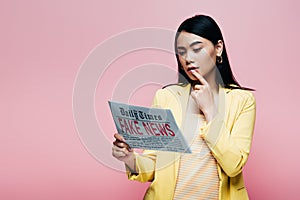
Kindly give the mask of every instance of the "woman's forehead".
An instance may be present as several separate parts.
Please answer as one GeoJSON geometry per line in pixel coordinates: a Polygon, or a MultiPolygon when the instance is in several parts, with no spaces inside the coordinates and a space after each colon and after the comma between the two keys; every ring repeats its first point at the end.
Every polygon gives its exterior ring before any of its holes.
{"type": "Polygon", "coordinates": [[[189,32],[182,31],[179,35],[177,39],[177,46],[188,45],[190,45],[194,43],[205,43],[203,44],[207,43],[208,40],[200,36],[196,35],[192,33],[187,33],[189,32]]]}

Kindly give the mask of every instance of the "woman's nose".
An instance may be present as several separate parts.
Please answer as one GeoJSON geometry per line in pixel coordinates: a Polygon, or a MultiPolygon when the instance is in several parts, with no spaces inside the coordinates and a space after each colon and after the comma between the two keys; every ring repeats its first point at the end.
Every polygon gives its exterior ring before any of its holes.
{"type": "Polygon", "coordinates": [[[192,63],[193,61],[193,53],[191,51],[187,51],[185,60],[186,60],[187,63],[192,63]]]}

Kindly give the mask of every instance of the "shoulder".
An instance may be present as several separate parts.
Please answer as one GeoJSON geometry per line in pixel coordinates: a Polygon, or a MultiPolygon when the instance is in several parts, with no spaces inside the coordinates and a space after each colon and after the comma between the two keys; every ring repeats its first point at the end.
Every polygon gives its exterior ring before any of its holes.
{"type": "Polygon", "coordinates": [[[164,107],[173,103],[179,101],[180,98],[183,97],[186,92],[189,91],[189,85],[177,84],[170,84],[172,85],[168,85],[156,91],[153,103],[153,105],[159,105],[164,107]]]}
{"type": "Polygon", "coordinates": [[[255,98],[253,92],[248,90],[242,89],[226,89],[226,93],[228,93],[228,94],[237,98],[250,99],[255,100],[255,98]]]}
{"type": "Polygon", "coordinates": [[[229,97],[230,101],[234,104],[238,104],[243,107],[255,107],[256,103],[256,100],[254,95],[252,91],[247,90],[243,89],[226,89],[226,92],[229,97]]]}
{"type": "Polygon", "coordinates": [[[180,89],[185,88],[189,86],[189,84],[180,83],[176,83],[174,84],[170,84],[163,87],[162,89],[180,89]]]}
{"type": "Polygon", "coordinates": [[[187,84],[177,83],[179,84],[170,84],[165,86],[161,89],[157,90],[157,92],[155,93],[160,94],[169,95],[181,93],[181,92],[186,90],[189,89],[189,85],[187,84]]]}
{"type": "Polygon", "coordinates": [[[226,92],[227,93],[237,98],[240,97],[238,98],[249,99],[255,101],[255,96],[254,98],[253,90],[245,88],[242,88],[234,84],[230,84],[229,87],[230,88],[224,88],[226,92]]]}

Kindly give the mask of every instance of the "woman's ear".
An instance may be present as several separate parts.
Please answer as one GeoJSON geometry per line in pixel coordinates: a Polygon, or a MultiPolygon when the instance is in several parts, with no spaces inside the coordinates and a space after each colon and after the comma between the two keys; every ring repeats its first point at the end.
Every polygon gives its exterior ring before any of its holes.
{"type": "Polygon", "coordinates": [[[216,55],[219,56],[221,56],[223,51],[223,47],[224,45],[222,40],[218,40],[217,44],[215,46],[216,55]]]}

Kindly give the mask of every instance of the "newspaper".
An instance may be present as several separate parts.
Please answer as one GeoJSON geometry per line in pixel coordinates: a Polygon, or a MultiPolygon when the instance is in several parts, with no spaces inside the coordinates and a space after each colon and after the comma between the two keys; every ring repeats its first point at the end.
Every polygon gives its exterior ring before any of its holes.
{"type": "Polygon", "coordinates": [[[117,132],[123,136],[127,144],[132,148],[155,150],[164,151],[169,151],[187,153],[191,153],[191,149],[189,148],[188,144],[177,125],[175,121],[172,113],[170,109],[150,108],[144,107],[131,105],[117,102],[109,101],[109,104],[111,111],[117,130],[117,132]]]}

